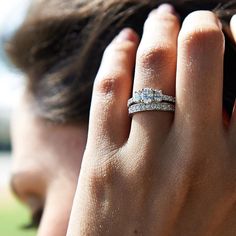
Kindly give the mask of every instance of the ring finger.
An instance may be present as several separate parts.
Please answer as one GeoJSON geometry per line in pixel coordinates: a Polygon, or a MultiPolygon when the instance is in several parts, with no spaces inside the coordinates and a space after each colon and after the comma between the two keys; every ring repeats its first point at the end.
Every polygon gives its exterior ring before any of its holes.
{"type": "MultiPolygon", "coordinates": [[[[137,54],[134,83],[133,92],[146,88],[161,89],[165,95],[166,94],[174,96],[175,92],[176,61],[177,47],[177,39],[180,28],[180,23],[177,15],[173,7],[168,4],[162,4],[157,10],[153,10],[146,21],[144,27],[144,31],[140,45],[138,49],[137,54]]],[[[144,140],[149,143],[153,141],[160,144],[159,140],[163,140],[163,137],[167,134],[173,119],[173,112],[160,112],[152,111],[150,112],[142,112],[134,114],[132,119],[132,123],[130,136],[130,140],[135,140],[136,144],[144,144],[144,140]],[[132,139],[132,137],[141,137],[140,141],[136,138],[132,139]]]]}

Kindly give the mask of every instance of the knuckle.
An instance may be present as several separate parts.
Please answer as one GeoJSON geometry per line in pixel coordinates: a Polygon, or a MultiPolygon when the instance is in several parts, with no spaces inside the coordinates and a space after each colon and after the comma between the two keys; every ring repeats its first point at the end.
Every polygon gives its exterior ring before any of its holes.
{"type": "Polygon", "coordinates": [[[135,45],[133,42],[126,40],[128,41],[118,42],[114,42],[112,43],[106,48],[105,53],[119,53],[117,54],[121,53],[122,54],[127,53],[136,46],[135,45]]]}
{"type": "Polygon", "coordinates": [[[107,47],[104,53],[103,58],[102,64],[95,80],[94,85],[94,89],[96,93],[104,95],[108,94],[113,95],[111,94],[116,94],[120,92],[122,87],[125,82],[125,81],[129,81],[129,76],[130,76],[129,72],[125,66],[124,68],[124,62],[127,61],[130,52],[132,53],[130,50],[131,45],[130,44],[125,42],[123,43],[113,43],[107,47]]]}
{"type": "Polygon", "coordinates": [[[179,35],[179,39],[178,40],[180,44],[184,44],[188,47],[199,46],[199,45],[209,47],[220,48],[224,49],[224,35],[222,31],[219,28],[210,26],[209,27],[205,26],[206,27],[197,27],[190,29],[186,30],[182,30],[179,35]]]}
{"type": "Polygon", "coordinates": [[[134,42],[128,41],[118,42],[114,41],[116,42],[112,42],[105,50],[104,53],[104,57],[110,59],[111,57],[111,60],[115,58],[125,58],[130,55],[129,54],[135,50],[137,46],[136,45],[134,42]]]}
{"type": "Polygon", "coordinates": [[[109,95],[116,94],[119,90],[120,92],[121,84],[121,80],[120,78],[121,76],[115,73],[111,74],[101,75],[95,80],[94,86],[94,90],[95,88],[96,93],[104,95],[109,95]]]}
{"type": "Polygon", "coordinates": [[[144,67],[150,68],[151,67],[157,66],[162,67],[162,65],[166,65],[167,64],[175,58],[175,49],[173,46],[169,45],[160,45],[156,47],[146,48],[142,48],[138,49],[137,57],[140,64],[144,67]]]}

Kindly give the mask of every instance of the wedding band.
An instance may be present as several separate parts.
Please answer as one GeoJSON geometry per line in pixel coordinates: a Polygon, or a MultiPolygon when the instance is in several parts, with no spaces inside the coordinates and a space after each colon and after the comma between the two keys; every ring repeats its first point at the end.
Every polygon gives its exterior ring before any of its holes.
{"type": "Polygon", "coordinates": [[[175,105],[170,103],[166,103],[162,102],[163,103],[152,103],[148,104],[140,103],[129,106],[128,111],[130,116],[131,115],[135,113],[147,111],[163,111],[167,112],[169,111],[174,112],[175,110],[175,105]]]}
{"type": "Polygon", "coordinates": [[[175,98],[171,96],[163,94],[162,91],[162,90],[153,89],[149,88],[144,88],[144,89],[137,91],[134,92],[134,96],[128,100],[128,107],[129,107],[134,104],[142,103],[147,104],[155,103],[168,102],[175,103],[175,98]]]}

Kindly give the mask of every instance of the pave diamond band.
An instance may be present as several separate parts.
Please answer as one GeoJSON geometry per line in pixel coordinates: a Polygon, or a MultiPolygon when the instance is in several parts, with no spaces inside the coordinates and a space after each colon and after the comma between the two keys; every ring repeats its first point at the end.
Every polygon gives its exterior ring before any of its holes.
{"type": "Polygon", "coordinates": [[[142,103],[147,104],[155,103],[168,102],[175,103],[175,98],[171,96],[163,94],[161,90],[159,90],[148,88],[144,88],[144,89],[137,91],[134,92],[134,96],[128,100],[128,107],[129,107],[134,104],[142,103]]]}
{"type": "Polygon", "coordinates": [[[173,104],[163,102],[161,103],[156,103],[156,102],[148,104],[140,103],[129,106],[128,111],[129,111],[129,115],[131,115],[135,113],[147,111],[169,111],[174,112],[175,110],[175,105],[173,104]]]}
{"type": "Polygon", "coordinates": [[[144,89],[137,91],[134,92],[134,96],[128,100],[128,109],[129,115],[131,115],[135,113],[147,111],[159,111],[174,112],[175,110],[175,98],[171,96],[163,94],[161,90],[154,89],[148,88],[144,88],[144,89]]]}

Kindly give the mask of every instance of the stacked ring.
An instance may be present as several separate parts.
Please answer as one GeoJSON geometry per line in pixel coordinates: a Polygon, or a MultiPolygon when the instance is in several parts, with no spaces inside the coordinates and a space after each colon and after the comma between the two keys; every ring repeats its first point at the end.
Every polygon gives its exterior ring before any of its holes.
{"type": "Polygon", "coordinates": [[[154,89],[148,88],[144,88],[144,89],[137,91],[134,92],[134,96],[128,100],[128,107],[129,113],[130,115],[138,112],[149,111],[175,111],[175,98],[171,96],[163,94],[161,90],[154,89]]]}

